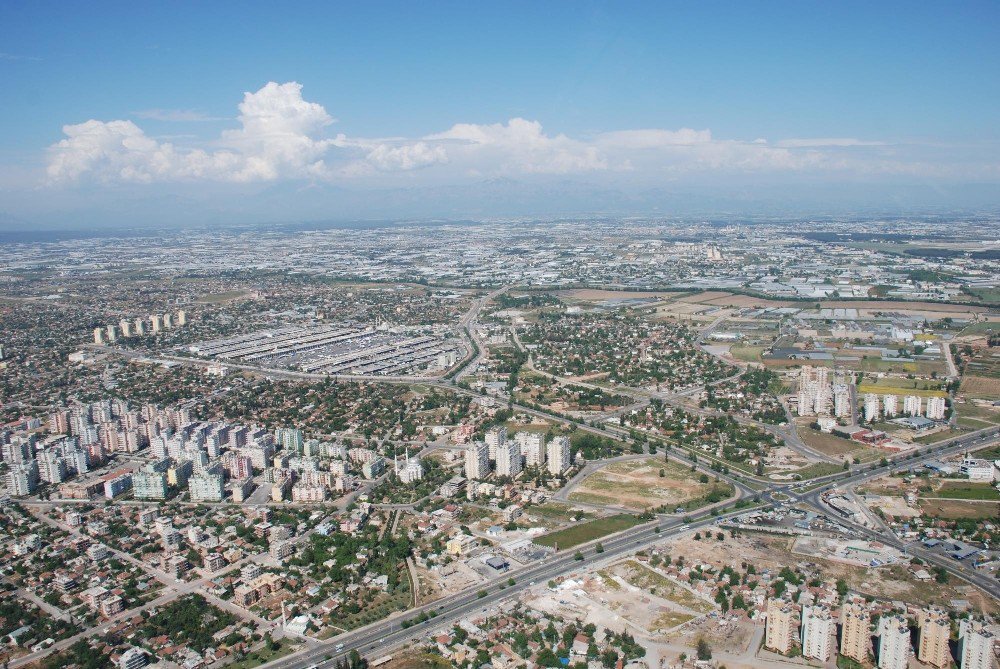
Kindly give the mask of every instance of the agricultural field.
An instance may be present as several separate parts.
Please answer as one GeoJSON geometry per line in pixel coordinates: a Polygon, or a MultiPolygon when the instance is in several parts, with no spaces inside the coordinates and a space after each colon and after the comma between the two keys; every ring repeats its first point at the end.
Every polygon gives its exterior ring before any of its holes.
{"type": "Polygon", "coordinates": [[[866,379],[858,386],[858,394],[872,393],[883,394],[911,395],[922,397],[945,397],[948,393],[944,390],[942,381],[930,379],[891,377],[881,377],[883,378],[866,379]]]}
{"type": "Polygon", "coordinates": [[[728,485],[699,480],[698,475],[677,463],[651,457],[643,459],[610,464],[588,477],[569,496],[570,501],[613,506],[639,511],[651,508],[666,507],[671,510],[679,506],[687,508],[696,502],[705,503],[706,498],[713,493],[722,500],[733,493],[728,485]]]}

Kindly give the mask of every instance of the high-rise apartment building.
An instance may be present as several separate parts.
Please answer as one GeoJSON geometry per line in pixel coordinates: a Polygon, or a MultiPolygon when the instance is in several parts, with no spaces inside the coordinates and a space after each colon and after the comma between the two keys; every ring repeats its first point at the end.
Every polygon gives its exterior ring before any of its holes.
{"type": "Polygon", "coordinates": [[[783,654],[790,654],[797,631],[798,614],[793,605],[789,602],[779,599],[769,599],[767,606],[767,610],[765,634],[765,647],[783,654]]]}

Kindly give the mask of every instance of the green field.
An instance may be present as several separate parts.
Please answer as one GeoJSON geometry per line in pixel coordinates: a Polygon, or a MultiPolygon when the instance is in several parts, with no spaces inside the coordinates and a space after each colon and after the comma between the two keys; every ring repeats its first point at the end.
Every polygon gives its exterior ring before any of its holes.
{"type": "Polygon", "coordinates": [[[1000,500],[1000,492],[987,483],[977,483],[961,481],[946,481],[934,492],[923,495],[927,497],[972,500],[984,500],[989,501],[1000,500]]]}
{"type": "Polygon", "coordinates": [[[944,397],[948,394],[941,389],[941,382],[936,380],[896,378],[879,378],[863,381],[858,388],[859,394],[871,393],[882,394],[912,395],[922,397],[944,397]]]}
{"type": "Polygon", "coordinates": [[[621,514],[582,523],[540,536],[534,539],[534,543],[542,546],[553,547],[558,546],[558,550],[570,548],[615,533],[628,529],[643,522],[638,517],[627,514],[621,514]]]}

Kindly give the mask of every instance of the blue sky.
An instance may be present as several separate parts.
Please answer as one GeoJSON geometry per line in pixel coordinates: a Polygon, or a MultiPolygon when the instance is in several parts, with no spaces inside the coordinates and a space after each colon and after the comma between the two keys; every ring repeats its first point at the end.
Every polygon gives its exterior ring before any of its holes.
{"type": "MultiPolygon", "coordinates": [[[[999,181],[1000,3],[631,2],[368,3],[68,3],[0,2],[0,165],[0,226],[78,218],[123,222],[143,211],[142,201],[184,201],[183,215],[198,218],[199,203],[216,218],[254,216],[244,203],[268,194],[264,217],[366,216],[358,192],[448,192],[439,215],[459,214],[484,180],[503,179],[524,188],[545,189],[557,183],[565,212],[597,210],[601,202],[566,195],[566,183],[599,184],[625,192],[640,188],[694,193],[845,186],[845,191],[884,183],[888,206],[895,188],[931,187],[942,194],[941,205],[958,206],[975,185],[975,206],[991,205],[999,181]],[[309,189],[309,206],[296,204],[301,189],[309,189]]],[[[405,197],[396,211],[371,210],[371,216],[407,215],[405,197]]]]}

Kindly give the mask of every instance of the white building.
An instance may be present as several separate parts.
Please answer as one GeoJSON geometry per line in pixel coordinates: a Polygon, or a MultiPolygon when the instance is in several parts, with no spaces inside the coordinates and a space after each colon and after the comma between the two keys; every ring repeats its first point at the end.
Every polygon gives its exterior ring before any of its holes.
{"type": "Polygon", "coordinates": [[[928,399],[926,409],[926,418],[933,420],[942,420],[945,418],[946,406],[945,397],[932,397],[928,399]]]}
{"type": "Polygon", "coordinates": [[[520,446],[521,452],[525,457],[525,464],[528,466],[543,467],[546,461],[546,449],[545,438],[542,433],[528,432],[520,432],[516,434],[516,439],[520,446]]]}
{"type": "Polygon", "coordinates": [[[489,448],[485,442],[474,442],[466,448],[465,455],[465,470],[466,478],[470,480],[476,480],[485,478],[489,473],[489,448]]]}
{"type": "Polygon", "coordinates": [[[218,502],[223,500],[224,494],[224,482],[222,474],[199,473],[188,478],[188,487],[191,501],[218,502]]]}
{"type": "Polygon", "coordinates": [[[497,446],[496,455],[496,472],[498,476],[504,476],[512,478],[516,477],[522,471],[522,458],[520,446],[516,441],[509,441],[497,446]]]}
{"type": "Polygon", "coordinates": [[[884,395],[882,399],[884,416],[888,418],[895,417],[898,412],[897,396],[892,394],[884,395]]]}
{"type": "Polygon", "coordinates": [[[864,398],[864,417],[867,423],[875,421],[880,417],[879,396],[873,393],[867,393],[864,398]]]}
{"type": "Polygon", "coordinates": [[[488,456],[490,460],[496,460],[498,450],[506,443],[507,435],[507,430],[505,426],[500,426],[489,429],[485,436],[485,441],[488,447],[488,456]]]}
{"type": "Polygon", "coordinates": [[[826,662],[831,654],[834,625],[829,609],[822,606],[804,606],[802,610],[801,637],[802,653],[804,657],[815,659],[826,662]]]}
{"type": "Polygon", "coordinates": [[[880,617],[878,625],[878,669],[907,669],[912,650],[910,640],[910,631],[904,618],[898,615],[880,617]]]}
{"type": "Polygon", "coordinates": [[[568,470],[571,464],[570,445],[569,437],[564,436],[560,436],[552,439],[547,446],[548,471],[556,476],[568,470]]]}
{"type": "Polygon", "coordinates": [[[851,415],[850,396],[850,392],[846,385],[840,384],[834,386],[834,414],[837,418],[846,417],[851,415]]]}
{"type": "Polygon", "coordinates": [[[995,638],[994,634],[990,631],[979,621],[964,619],[960,621],[958,653],[960,669],[993,669],[993,650],[995,638]]]}
{"type": "Polygon", "coordinates": [[[911,396],[913,395],[904,397],[903,406],[903,414],[910,416],[919,416],[923,414],[922,399],[918,396],[911,396]]]}
{"type": "Polygon", "coordinates": [[[411,459],[407,456],[406,462],[402,468],[398,470],[398,476],[402,483],[410,483],[421,480],[424,472],[422,464],[419,458],[415,458],[411,459]]]}
{"type": "Polygon", "coordinates": [[[978,459],[967,457],[962,460],[959,471],[961,475],[966,476],[972,481],[987,482],[991,482],[995,479],[996,469],[991,461],[983,459],[978,459]]]}
{"type": "Polygon", "coordinates": [[[145,470],[134,473],[132,477],[133,485],[133,496],[137,499],[166,499],[168,491],[167,480],[167,476],[165,473],[156,471],[147,471],[145,470]]]}

